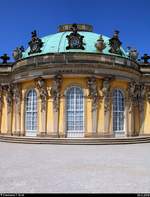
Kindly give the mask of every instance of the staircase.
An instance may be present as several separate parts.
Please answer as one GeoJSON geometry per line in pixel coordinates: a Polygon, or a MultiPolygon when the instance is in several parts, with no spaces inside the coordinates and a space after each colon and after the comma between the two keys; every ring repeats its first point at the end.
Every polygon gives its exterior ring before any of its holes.
{"type": "Polygon", "coordinates": [[[58,138],[40,137],[26,137],[14,136],[10,136],[0,135],[0,142],[16,143],[35,144],[58,144],[63,145],[71,144],[75,145],[79,144],[96,145],[103,145],[124,144],[128,144],[145,143],[150,143],[150,136],[145,136],[131,137],[107,138],[58,138]]]}

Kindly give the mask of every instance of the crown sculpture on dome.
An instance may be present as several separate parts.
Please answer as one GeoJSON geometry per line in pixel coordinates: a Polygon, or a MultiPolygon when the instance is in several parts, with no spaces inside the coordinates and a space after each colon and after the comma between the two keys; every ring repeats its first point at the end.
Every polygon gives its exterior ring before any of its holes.
{"type": "Polygon", "coordinates": [[[119,33],[119,32],[117,29],[114,33],[113,37],[110,39],[109,40],[109,44],[110,48],[109,52],[111,53],[115,53],[116,54],[122,55],[122,52],[120,48],[122,43],[119,39],[119,35],[118,37],[119,33]]]}
{"type": "Polygon", "coordinates": [[[105,45],[104,40],[101,34],[99,38],[100,39],[98,39],[96,44],[95,45],[95,46],[100,53],[102,53],[105,48],[106,48],[106,43],[105,45]]]}
{"type": "Polygon", "coordinates": [[[29,55],[35,53],[40,53],[41,51],[41,47],[42,49],[43,43],[42,41],[39,37],[38,39],[36,31],[35,29],[32,33],[31,31],[32,37],[32,38],[30,42],[28,43],[30,47],[30,52],[28,53],[29,55]]]}
{"type": "Polygon", "coordinates": [[[66,47],[67,51],[69,49],[80,49],[84,50],[85,49],[83,45],[84,45],[83,40],[84,36],[80,35],[77,31],[78,31],[77,24],[73,24],[71,29],[72,31],[73,32],[69,34],[71,35],[67,35],[66,37],[68,40],[68,46],[66,47]]]}

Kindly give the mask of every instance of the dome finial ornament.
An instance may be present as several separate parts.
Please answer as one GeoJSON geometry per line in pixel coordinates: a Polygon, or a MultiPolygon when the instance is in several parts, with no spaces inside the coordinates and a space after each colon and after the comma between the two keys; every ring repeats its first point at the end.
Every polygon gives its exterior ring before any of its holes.
{"type": "Polygon", "coordinates": [[[1,63],[6,64],[7,64],[7,61],[11,58],[5,53],[4,55],[0,57],[1,60],[2,58],[3,62],[1,63]]]}
{"type": "Polygon", "coordinates": [[[110,53],[114,53],[117,54],[122,55],[122,52],[120,48],[122,43],[119,39],[119,35],[118,37],[119,33],[119,31],[117,30],[115,30],[113,37],[110,39],[109,40],[110,50],[109,51],[110,53]]]}
{"type": "Polygon", "coordinates": [[[150,56],[147,54],[143,54],[145,55],[140,58],[145,61],[143,62],[145,63],[150,63],[148,61],[150,58],[150,56]]]}
{"type": "Polygon", "coordinates": [[[40,53],[41,51],[41,47],[42,49],[43,43],[42,41],[39,37],[38,39],[36,31],[35,29],[32,33],[31,31],[32,37],[32,38],[30,42],[28,43],[30,47],[30,52],[28,53],[29,55],[35,53],[40,53]]]}
{"type": "Polygon", "coordinates": [[[66,37],[68,40],[68,46],[66,47],[67,51],[69,49],[80,49],[84,50],[84,48],[83,43],[84,45],[83,40],[84,36],[80,35],[77,31],[78,31],[77,25],[75,24],[73,24],[71,29],[72,31],[73,32],[69,34],[71,35],[67,35],[66,37]]]}
{"type": "Polygon", "coordinates": [[[95,46],[100,53],[102,53],[105,48],[106,48],[106,43],[105,45],[104,40],[101,34],[99,38],[100,39],[98,39],[96,44],[95,45],[95,46]]]}

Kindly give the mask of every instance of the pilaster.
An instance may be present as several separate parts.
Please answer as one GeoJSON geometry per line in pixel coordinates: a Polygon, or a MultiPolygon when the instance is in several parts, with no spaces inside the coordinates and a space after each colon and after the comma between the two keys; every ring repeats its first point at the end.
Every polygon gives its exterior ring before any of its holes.
{"type": "Polygon", "coordinates": [[[1,133],[1,128],[2,118],[2,114],[3,100],[3,92],[1,84],[0,87],[0,135],[1,133]]]}
{"type": "Polygon", "coordinates": [[[90,134],[94,137],[96,137],[98,133],[97,129],[98,127],[98,109],[100,97],[98,90],[97,84],[96,82],[96,78],[94,77],[89,77],[87,83],[89,91],[89,95],[88,95],[92,102],[91,105],[92,103],[92,108],[91,106],[92,112],[91,110],[92,116],[92,134],[90,134]]]}
{"type": "Polygon", "coordinates": [[[110,131],[109,129],[110,123],[111,107],[110,96],[111,98],[110,89],[110,84],[111,78],[104,78],[103,82],[102,93],[103,91],[104,105],[104,135],[107,136],[105,135],[110,135],[110,131]]]}
{"type": "Polygon", "coordinates": [[[20,84],[13,83],[15,84],[12,85],[13,99],[13,107],[14,111],[13,109],[14,120],[15,118],[14,123],[14,128],[13,135],[15,135],[19,136],[21,131],[21,115],[20,117],[21,109],[21,93],[20,84]]]}
{"type": "Polygon", "coordinates": [[[146,86],[144,85],[146,84],[141,84],[140,91],[139,106],[140,121],[140,131],[139,135],[145,134],[144,133],[144,126],[145,114],[145,110],[146,96],[146,92],[148,92],[148,90],[146,86]]]}
{"type": "Polygon", "coordinates": [[[50,137],[59,137],[59,120],[60,104],[60,99],[61,95],[60,94],[61,90],[62,76],[63,75],[58,74],[54,77],[52,87],[50,93],[53,99],[53,118],[54,116],[53,121],[53,131],[50,135],[52,136],[50,137]]]}
{"type": "Polygon", "coordinates": [[[4,87],[6,93],[6,97],[7,107],[6,106],[7,110],[7,118],[6,116],[7,122],[7,133],[8,135],[12,135],[12,119],[13,105],[13,95],[12,88],[12,84],[9,84],[4,87]]]}
{"type": "Polygon", "coordinates": [[[45,136],[47,134],[46,121],[47,114],[46,110],[45,110],[41,112],[41,129],[40,134],[41,136],[45,136]]]}
{"type": "Polygon", "coordinates": [[[92,121],[92,102],[90,98],[88,97],[90,96],[86,96],[85,99],[85,107],[86,115],[84,121],[85,119],[85,127],[86,125],[85,130],[85,137],[91,137],[92,135],[92,124],[93,126],[92,121]]]}
{"type": "Polygon", "coordinates": [[[41,129],[39,131],[38,136],[46,136],[47,132],[46,121],[47,115],[47,103],[48,95],[46,83],[45,79],[44,79],[40,77],[36,79],[35,80],[35,84],[38,90],[39,90],[40,102],[39,101],[40,105],[40,112],[39,110],[41,121],[40,119],[41,123],[41,129]]]}
{"type": "Polygon", "coordinates": [[[21,122],[20,135],[23,136],[25,135],[25,100],[24,93],[22,93],[22,97],[20,105],[21,105],[21,109],[20,112],[21,114],[20,113],[21,118],[21,122]]]}
{"type": "Polygon", "coordinates": [[[12,135],[12,105],[11,105],[7,103],[7,133],[8,135],[12,135]]]}
{"type": "Polygon", "coordinates": [[[135,129],[134,126],[134,107],[132,103],[129,105],[131,105],[128,110],[128,136],[134,136],[135,131],[133,130],[135,129]]]}
{"type": "Polygon", "coordinates": [[[62,138],[66,137],[66,97],[64,96],[63,95],[60,99],[60,104],[59,119],[59,137],[62,138]]]}

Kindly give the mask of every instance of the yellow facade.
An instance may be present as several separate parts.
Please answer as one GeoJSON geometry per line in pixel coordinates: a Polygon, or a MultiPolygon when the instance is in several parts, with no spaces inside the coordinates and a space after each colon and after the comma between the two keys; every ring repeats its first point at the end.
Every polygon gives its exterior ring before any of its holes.
{"type": "MultiPolygon", "coordinates": [[[[58,131],[58,137],[65,137],[66,121],[66,92],[70,87],[75,86],[81,87],[83,91],[84,95],[84,129],[85,137],[92,137],[92,101],[89,97],[89,92],[87,84],[87,77],[77,77],[75,78],[69,77],[63,79],[61,86],[61,94],[59,106],[58,131]]],[[[38,111],[37,122],[38,120],[37,127],[37,135],[41,135],[42,128],[41,101],[38,90],[35,85],[34,80],[23,82],[21,84],[21,93],[22,95],[21,100],[20,119],[16,119],[15,110],[15,106],[13,102],[12,111],[12,117],[11,122],[8,123],[6,95],[4,95],[4,99],[2,111],[1,126],[1,134],[8,134],[8,124],[11,124],[12,134],[15,136],[16,124],[20,125],[20,131],[19,135],[26,135],[25,126],[25,111],[26,99],[27,92],[31,89],[35,89],[37,93],[38,97],[38,111]]],[[[50,136],[54,131],[54,122],[53,103],[53,99],[50,94],[50,90],[52,86],[52,79],[46,79],[46,83],[48,94],[46,114],[46,132],[45,136],[50,136]]],[[[104,97],[99,100],[97,114],[97,136],[104,136],[105,132],[104,127],[105,116],[104,109],[104,97]]],[[[141,124],[145,126],[141,134],[150,134],[150,106],[149,101],[145,102],[144,115],[144,122],[141,124]]],[[[126,98],[127,96],[128,81],[118,80],[116,79],[111,81],[111,92],[115,89],[119,89],[123,90],[126,98]]],[[[140,117],[138,108],[134,108],[135,115],[133,118],[134,120],[135,132],[140,130],[141,125],[140,124],[140,117]]],[[[113,121],[112,104],[112,100],[110,104],[111,108],[109,116],[109,127],[108,134],[113,135],[113,121]]],[[[99,89],[99,95],[102,95],[101,86],[102,88],[102,80],[98,78],[96,82],[99,89]]],[[[130,118],[130,112],[124,112],[129,116],[124,118],[130,118]]],[[[125,130],[126,128],[125,135],[127,135],[127,128],[130,127],[126,125],[125,130]]],[[[129,119],[126,124],[132,124],[129,119]]]]}

